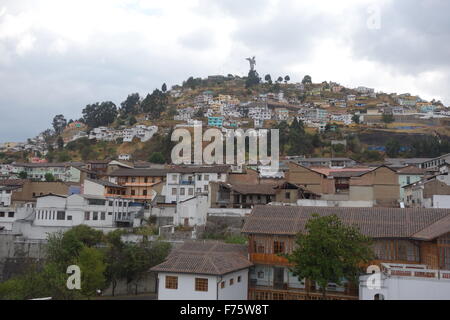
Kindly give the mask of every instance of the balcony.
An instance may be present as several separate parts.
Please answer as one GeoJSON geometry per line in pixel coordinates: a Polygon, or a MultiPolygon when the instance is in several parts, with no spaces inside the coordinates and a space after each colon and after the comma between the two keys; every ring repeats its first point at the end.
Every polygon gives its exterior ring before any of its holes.
{"type": "Polygon", "coordinates": [[[193,181],[181,181],[181,185],[193,185],[196,183],[193,181]]]}
{"type": "Polygon", "coordinates": [[[260,264],[275,265],[289,266],[290,265],[287,259],[283,257],[281,257],[275,254],[270,254],[254,253],[250,253],[250,261],[256,264],[260,264]]]}
{"type": "MultiPolygon", "coordinates": [[[[317,290],[313,289],[308,292],[304,289],[293,288],[277,289],[272,287],[258,286],[254,286],[250,285],[249,289],[248,298],[250,300],[324,300],[322,292],[317,290]]],[[[344,293],[329,291],[326,292],[325,300],[357,300],[359,299],[357,290],[346,290],[346,292],[344,293]]]]}

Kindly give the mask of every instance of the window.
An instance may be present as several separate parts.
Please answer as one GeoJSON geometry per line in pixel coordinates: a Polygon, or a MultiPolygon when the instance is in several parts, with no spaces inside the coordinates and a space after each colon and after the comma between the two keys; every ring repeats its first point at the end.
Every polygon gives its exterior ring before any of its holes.
{"type": "Polygon", "coordinates": [[[177,193],[177,189],[176,188],[172,188],[172,195],[176,195],[177,193]]]}
{"type": "Polygon", "coordinates": [[[229,280],[230,285],[231,287],[234,283],[234,278],[232,278],[229,280]]]}
{"type": "Polygon", "coordinates": [[[108,212],[108,216],[112,216],[112,212],[108,212]]]}
{"type": "Polygon", "coordinates": [[[96,199],[88,199],[88,203],[89,205],[100,206],[104,206],[106,204],[106,200],[96,199]]]}
{"type": "Polygon", "coordinates": [[[166,276],[165,280],[166,282],[165,286],[167,290],[168,289],[178,289],[178,277],[174,276],[166,276]]]}
{"type": "Polygon", "coordinates": [[[202,179],[202,175],[198,175],[197,178],[198,181],[201,181],[202,179]]]}
{"type": "Polygon", "coordinates": [[[148,178],[146,176],[144,179],[144,183],[148,183],[148,178]]]}
{"type": "Polygon", "coordinates": [[[106,213],[105,212],[101,212],[101,220],[106,220],[106,213]]]}
{"type": "Polygon", "coordinates": [[[278,241],[274,241],[274,254],[284,253],[285,249],[284,242],[278,241]]]}
{"type": "Polygon", "coordinates": [[[112,207],[113,205],[113,201],[109,201],[109,206],[112,207]]]}
{"type": "Polygon", "coordinates": [[[136,178],[132,177],[134,178],[131,178],[131,182],[133,183],[136,182],[136,178]]]}
{"type": "Polygon", "coordinates": [[[225,281],[222,281],[221,284],[221,289],[224,289],[225,287],[225,281]]]}
{"type": "Polygon", "coordinates": [[[241,281],[241,276],[238,276],[237,281],[239,284],[241,281]]]}
{"type": "Polygon", "coordinates": [[[90,220],[90,212],[85,212],[85,220],[90,220]]]}
{"type": "Polygon", "coordinates": [[[14,212],[9,212],[8,215],[9,218],[14,218],[14,212]]]}
{"type": "Polygon", "coordinates": [[[131,190],[131,194],[133,197],[136,193],[135,190],[131,190]]]}
{"type": "Polygon", "coordinates": [[[93,212],[93,220],[98,220],[98,212],[93,212]]]}
{"type": "Polygon", "coordinates": [[[5,212],[0,212],[0,217],[5,217],[5,212]]]}
{"type": "Polygon", "coordinates": [[[197,188],[197,191],[195,192],[200,193],[202,192],[201,188],[197,188]]]}
{"type": "Polygon", "coordinates": [[[410,176],[407,176],[407,183],[408,185],[412,183],[411,182],[410,176]]]}
{"type": "Polygon", "coordinates": [[[205,175],[204,178],[205,181],[209,181],[209,175],[205,175]]]}
{"type": "Polygon", "coordinates": [[[189,191],[189,195],[194,195],[194,189],[193,188],[189,188],[189,189],[188,193],[189,191]]]}
{"type": "Polygon", "coordinates": [[[259,271],[257,274],[257,278],[260,279],[264,279],[264,272],[263,271],[259,271]]]}
{"type": "Polygon", "coordinates": [[[285,195],[285,199],[290,199],[290,192],[286,192],[285,195]]]}
{"type": "Polygon", "coordinates": [[[65,211],[58,211],[57,214],[57,220],[65,220],[65,213],[66,215],[65,211]]]}
{"type": "Polygon", "coordinates": [[[185,193],[185,188],[181,188],[180,191],[180,195],[183,195],[184,197],[185,193]]]}
{"type": "Polygon", "coordinates": [[[207,292],[208,290],[208,279],[202,278],[195,278],[195,291],[200,291],[207,292]]]}
{"type": "Polygon", "coordinates": [[[208,192],[209,186],[207,185],[204,186],[204,191],[207,192],[208,192]]]}
{"type": "Polygon", "coordinates": [[[172,181],[175,182],[177,181],[177,175],[172,175],[172,181]]]}
{"type": "Polygon", "coordinates": [[[218,179],[221,179],[222,175],[221,177],[221,173],[218,173],[217,176],[218,179]]]}

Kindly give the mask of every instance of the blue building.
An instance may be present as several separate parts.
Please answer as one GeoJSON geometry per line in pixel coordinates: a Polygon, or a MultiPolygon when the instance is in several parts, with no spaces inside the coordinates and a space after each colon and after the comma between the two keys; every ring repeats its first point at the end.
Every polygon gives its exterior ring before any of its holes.
{"type": "Polygon", "coordinates": [[[213,127],[215,127],[222,128],[223,124],[223,117],[208,117],[208,126],[213,127]]]}

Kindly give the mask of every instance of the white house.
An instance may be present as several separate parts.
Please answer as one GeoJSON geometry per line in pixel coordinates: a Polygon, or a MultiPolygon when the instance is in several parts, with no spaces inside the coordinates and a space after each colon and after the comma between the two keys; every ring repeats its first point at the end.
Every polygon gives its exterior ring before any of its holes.
{"type": "Polygon", "coordinates": [[[424,265],[392,264],[382,264],[381,272],[360,277],[360,285],[359,296],[360,300],[450,300],[450,271],[436,270],[429,269],[424,265]]]}
{"type": "Polygon", "coordinates": [[[129,154],[120,154],[118,157],[119,160],[127,161],[131,159],[131,155],[129,154]]]}
{"type": "Polygon", "coordinates": [[[249,268],[253,265],[247,258],[247,249],[245,245],[226,244],[217,242],[186,242],[179,248],[173,251],[164,262],[152,268],[151,271],[158,273],[158,300],[247,300],[248,294],[248,280],[249,268]]]}
{"type": "Polygon", "coordinates": [[[71,227],[83,224],[97,228],[114,228],[119,226],[123,223],[128,223],[131,227],[136,211],[131,205],[131,201],[115,198],[107,198],[102,196],[92,195],[84,195],[76,194],[69,196],[49,194],[37,198],[34,221],[34,225],[38,226],[55,227],[71,227]]]}
{"type": "Polygon", "coordinates": [[[189,199],[198,194],[208,192],[210,182],[226,182],[228,171],[229,173],[230,167],[228,166],[188,166],[184,167],[176,167],[168,170],[166,181],[165,192],[166,203],[175,203],[189,199]]]}
{"type": "Polygon", "coordinates": [[[190,198],[179,202],[176,207],[176,210],[173,221],[174,225],[195,226],[205,225],[206,223],[209,204],[208,201],[208,193],[202,193],[190,198]]]}

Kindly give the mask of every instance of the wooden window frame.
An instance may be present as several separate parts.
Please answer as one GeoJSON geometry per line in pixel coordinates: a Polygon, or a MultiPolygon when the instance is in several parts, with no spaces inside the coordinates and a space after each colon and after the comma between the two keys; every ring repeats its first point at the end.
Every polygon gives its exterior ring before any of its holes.
{"type": "Polygon", "coordinates": [[[178,288],[178,276],[166,276],[165,279],[165,287],[166,289],[177,290],[178,288]]]}
{"type": "Polygon", "coordinates": [[[208,292],[208,279],[206,278],[195,278],[195,291],[204,292],[208,292]]]}

